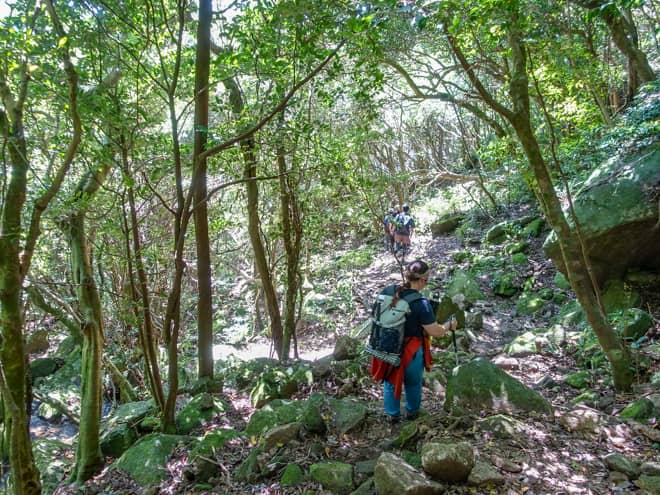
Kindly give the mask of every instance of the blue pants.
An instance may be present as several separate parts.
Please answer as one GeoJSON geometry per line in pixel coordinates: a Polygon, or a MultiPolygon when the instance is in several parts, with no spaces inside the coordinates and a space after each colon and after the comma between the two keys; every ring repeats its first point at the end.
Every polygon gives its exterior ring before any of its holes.
{"type": "MultiPolygon", "coordinates": [[[[424,355],[423,346],[420,346],[413,359],[407,367],[404,372],[405,406],[407,414],[414,414],[418,412],[421,405],[424,364],[424,355]]],[[[395,386],[384,380],[384,410],[387,415],[392,416],[400,416],[400,399],[395,399],[395,386]]]]}

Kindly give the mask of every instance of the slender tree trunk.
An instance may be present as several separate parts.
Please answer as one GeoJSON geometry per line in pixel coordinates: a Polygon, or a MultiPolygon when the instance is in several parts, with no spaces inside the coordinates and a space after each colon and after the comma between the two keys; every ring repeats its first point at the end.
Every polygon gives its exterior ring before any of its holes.
{"type": "Polygon", "coordinates": [[[248,218],[248,229],[255,257],[255,262],[262,284],[268,312],[270,318],[271,336],[275,350],[279,359],[287,359],[282,353],[283,333],[282,322],[278,299],[272,274],[268,264],[268,260],[261,236],[261,223],[259,215],[259,195],[256,177],[257,164],[254,152],[254,141],[252,137],[241,143],[245,163],[244,178],[248,179],[246,182],[248,218]]]}
{"type": "Polygon", "coordinates": [[[168,360],[168,392],[165,403],[165,407],[161,415],[161,423],[162,431],[166,433],[172,433],[176,431],[175,417],[176,399],[178,392],[178,342],[180,330],[180,304],[183,276],[186,266],[184,258],[185,237],[190,216],[187,211],[187,206],[183,191],[183,186],[181,152],[179,140],[178,122],[176,118],[175,100],[172,92],[168,97],[173,151],[173,158],[175,166],[175,184],[177,200],[177,205],[174,215],[174,247],[173,252],[174,272],[168,298],[163,327],[163,335],[164,341],[167,346],[168,360]]]}
{"type": "Polygon", "coordinates": [[[85,225],[86,207],[78,207],[77,202],[84,201],[87,206],[90,199],[99,189],[110,169],[108,164],[97,170],[92,170],[85,175],[78,187],[74,201],[74,209],[64,224],[70,245],[72,274],[81,313],[83,315],[82,328],[83,336],[80,427],[77,446],[75,467],[71,474],[71,479],[79,483],[87,481],[102,468],[104,461],[100,448],[100,425],[102,413],[102,360],[104,337],[104,326],[101,301],[94,277],[90,252],[85,225]]]}
{"type": "MultiPolygon", "coordinates": [[[[259,193],[257,181],[257,163],[253,136],[242,140],[240,144],[242,151],[244,163],[244,177],[246,181],[248,221],[248,230],[255,259],[255,266],[262,283],[263,291],[270,320],[271,334],[275,351],[280,359],[286,359],[282,354],[283,330],[279,302],[272,274],[268,263],[268,259],[261,235],[261,223],[259,215],[259,193]]],[[[223,81],[230,94],[230,100],[234,114],[241,115],[244,105],[241,93],[235,81],[231,79],[223,81]]]]}
{"type": "MultiPolygon", "coordinates": [[[[139,229],[134,189],[130,179],[132,175],[124,137],[120,138],[122,146],[122,168],[126,180],[131,224],[129,229],[126,224],[126,236],[133,239],[133,250],[139,286],[139,293],[135,286],[133,273],[129,274],[137,312],[138,304],[142,309],[142,317],[140,323],[140,342],[143,351],[148,384],[153,398],[158,408],[162,412],[165,405],[165,401],[158,360],[156,331],[155,331],[151,314],[151,299],[148,279],[142,256],[142,244],[139,229]]],[[[129,267],[132,267],[130,248],[127,244],[127,255],[129,259],[129,267]]]]}
{"type": "Polygon", "coordinates": [[[284,304],[284,320],[282,346],[280,354],[281,359],[288,359],[290,352],[291,340],[295,336],[296,326],[296,307],[299,283],[299,275],[300,249],[302,233],[299,205],[295,193],[295,188],[291,184],[292,179],[289,175],[284,147],[280,142],[277,151],[277,157],[280,187],[280,199],[282,234],[287,263],[286,268],[287,272],[286,289],[284,304]]]}
{"type": "Polygon", "coordinates": [[[509,41],[511,49],[511,73],[509,89],[513,110],[505,107],[494,99],[479,79],[454,38],[448,32],[448,41],[456,56],[471,82],[485,102],[511,123],[522,146],[535,176],[538,186],[537,197],[549,223],[557,235],[570,283],[603,350],[609,359],[616,389],[620,391],[628,391],[632,384],[632,374],[629,367],[630,361],[626,350],[613,328],[608,323],[600,307],[597,295],[598,288],[593,286],[577,234],[568,224],[531,124],[530,113],[530,105],[525,48],[522,42],[516,3],[512,8],[512,18],[509,27],[509,41]]]}
{"type": "Polygon", "coordinates": [[[208,128],[209,73],[210,61],[210,29],[212,17],[212,0],[200,0],[195,71],[195,96],[194,163],[194,217],[197,254],[198,298],[198,377],[213,378],[213,365],[212,290],[210,248],[208,228],[207,197],[207,168],[206,159],[200,157],[206,147],[208,128]]]}
{"type": "Polygon", "coordinates": [[[630,370],[630,359],[624,346],[602,312],[597,295],[598,288],[593,286],[579,241],[577,232],[570,228],[557,195],[549,172],[533,130],[530,119],[528,82],[525,51],[522,40],[522,36],[517,27],[517,17],[511,26],[509,40],[511,46],[512,70],[510,85],[510,94],[513,105],[513,111],[510,121],[516,132],[537,180],[542,206],[550,224],[557,235],[570,282],[590,324],[611,364],[615,387],[622,392],[630,390],[632,383],[632,374],[630,370]]]}

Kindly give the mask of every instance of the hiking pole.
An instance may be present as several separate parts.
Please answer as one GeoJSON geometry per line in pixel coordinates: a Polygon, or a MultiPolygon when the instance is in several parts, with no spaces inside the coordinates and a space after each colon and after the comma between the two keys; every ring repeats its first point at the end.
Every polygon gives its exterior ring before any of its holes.
{"type": "Polygon", "coordinates": [[[453,321],[455,321],[455,316],[456,315],[452,314],[449,319],[449,327],[452,334],[452,338],[454,350],[455,354],[456,366],[459,366],[459,360],[457,347],[457,343],[455,331],[453,327],[453,321]]]}

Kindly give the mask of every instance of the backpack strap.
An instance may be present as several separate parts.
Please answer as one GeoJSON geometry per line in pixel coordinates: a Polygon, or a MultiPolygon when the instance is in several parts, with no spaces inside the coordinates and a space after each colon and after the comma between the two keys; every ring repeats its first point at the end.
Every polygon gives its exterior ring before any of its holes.
{"type": "Polygon", "coordinates": [[[413,293],[402,297],[409,305],[413,302],[421,299],[425,299],[423,295],[417,291],[413,293]]]}

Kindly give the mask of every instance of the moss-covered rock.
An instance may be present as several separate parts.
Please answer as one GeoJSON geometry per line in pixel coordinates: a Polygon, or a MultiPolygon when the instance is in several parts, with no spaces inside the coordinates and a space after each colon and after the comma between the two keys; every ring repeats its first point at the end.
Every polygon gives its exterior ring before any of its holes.
{"type": "Polygon", "coordinates": [[[548,401],[535,391],[529,388],[486,359],[478,358],[469,363],[456,367],[448,381],[446,391],[445,410],[459,412],[463,411],[479,411],[487,409],[497,412],[509,412],[518,410],[527,411],[536,411],[540,413],[549,414],[553,411],[548,401]]]}
{"type": "Polygon", "coordinates": [[[648,475],[642,474],[639,478],[635,480],[635,484],[642,489],[643,493],[650,495],[660,495],[660,475],[648,475]]]}
{"type": "Polygon", "coordinates": [[[37,438],[32,441],[32,449],[35,463],[39,471],[42,487],[42,494],[47,495],[55,491],[58,486],[72,466],[72,458],[66,455],[66,451],[70,450],[72,447],[60,441],[37,438]]]}
{"type": "Polygon", "coordinates": [[[533,220],[524,227],[522,232],[523,236],[528,237],[526,238],[532,237],[536,238],[542,233],[545,227],[545,220],[541,218],[536,218],[538,219],[533,220]]]}
{"type": "Polygon", "coordinates": [[[207,393],[203,393],[196,396],[187,404],[182,409],[177,415],[176,420],[177,432],[185,435],[209,421],[215,416],[224,412],[227,410],[227,405],[221,400],[207,393]]]}
{"type": "Polygon", "coordinates": [[[508,222],[504,221],[506,222],[501,222],[489,228],[484,237],[485,243],[496,244],[500,244],[506,240],[507,231],[509,227],[508,222]]]}
{"type": "Polygon", "coordinates": [[[100,441],[100,445],[103,455],[115,458],[119,457],[138,440],[138,435],[135,428],[127,423],[119,423],[119,424],[104,432],[101,437],[100,441]]]}
{"type": "Polygon", "coordinates": [[[577,300],[572,300],[560,308],[559,322],[562,326],[571,327],[583,327],[586,323],[586,318],[583,309],[577,300]]]}
{"type": "Polygon", "coordinates": [[[464,219],[464,215],[458,214],[450,214],[442,217],[437,220],[430,225],[431,234],[435,237],[440,235],[446,233],[450,232],[456,229],[464,219]]]}
{"type": "Polygon", "coordinates": [[[542,298],[537,295],[531,294],[523,293],[518,299],[516,303],[516,308],[519,314],[524,315],[531,315],[543,309],[546,303],[542,298]]]}
{"type": "Polygon", "coordinates": [[[546,301],[549,301],[553,299],[554,293],[552,289],[550,288],[544,287],[546,288],[541,288],[538,292],[538,296],[542,299],[546,301]]]}
{"type": "Polygon", "coordinates": [[[521,290],[521,286],[517,282],[515,273],[509,273],[499,273],[494,276],[492,280],[492,290],[495,295],[503,297],[512,297],[521,290]]]}
{"type": "Polygon", "coordinates": [[[329,405],[334,425],[338,435],[341,436],[362,424],[366,417],[367,409],[363,403],[353,399],[345,398],[343,399],[330,399],[329,405]]]}
{"type": "Polygon", "coordinates": [[[471,304],[484,299],[483,293],[475,279],[469,272],[461,270],[457,270],[448,284],[446,288],[446,294],[451,298],[460,294],[464,296],[467,303],[471,304]]]}
{"type": "Polygon", "coordinates": [[[266,405],[253,413],[249,420],[245,430],[246,434],[251,437],[258,437],[275,426],[299,421],[305,405],[303,402],[278,399],[266,405]]]}
{"type": "Polygon", "coordinates": [[[346,495],[350,494],[354,487],[353,476],[353,469],[352,465],[346,463],[335,461],[312,464],[310,467],[310,476],[313,480],[318,482],[326,489],[340,495],[344,494],[346,495]]]}
{"type": "Polygon", "coordinates": [[[514,265],[520,265],[518,266],[526,265],[528,262],[528,257],[523,253],[516,253],[511,256],[511,263],[514,265]]]}
{"type": "Polygon", "coordinates": [[[654,403],[649,398],[644,397],[630,404],[621,411],[620,415],[622,418],[633,419],[639,421],[644,421],[654,417],[660,412],[656,410],[654,403]]]}
{"type": "Polygon", "coordinates": [[[232,429],[221,429],[215,430],[208,433],[197,443],[189,453],[188,458],[193,470],[195,476],[195,480],[199,482],[206,482],[218,472],[218,466],[212,461],[221,453],[222,449],[227,442],[240,436],[238,432],[232,429]]]}
{"type": "Polygon", "coordinates": [[[286,467],[283,472],[280,481],[280,486],[296,486],[304,482],[305,478],[304,471],[299,465],[294,463],[289,463],[286,467]]]}
{"type": "Polygon", "coordinates": [[[565,290],[570,290],[571,286],[566,277],[561,272],[557,272],[554,277],[554,284],[559,288],[565,290]]]}
{"type": "Polygon", "coordinates": [[[146,487],[158,483],[167,477],[168,473],[166,466],[169,458],[177,445],[191,442],[192,438],[185,436],[161,434],[151,434],[141,439],[131,447],[117,460],[112,464],[113,468],[122,470],[141,486],[146,487]]]}
{"type": "Polygon", "coordinates": [[[263,453],[263,449],[260,447],[255,447],[250,452],[247,457],[239,466],[236,470],[234,475],[236,480],[241,481],[250,482],[256,479],[256,477],[260,474],[261,470],[259,466],[258,458],[263,453]]]}
{"type": "Polygon", "coordinates": [[[623,334],[624,338],[628,341],[633,342],[644,336],[653,325],[653,319],[646,311],[636,308],[631,308],[624,311],[621,315],[617,314],[612,317],[616,329],[623,334]]]}
{"type": "Polygon", "coordinates": [[[591,407],[595,407],[598,403],[600,399],[600,395],[598,392],[591,390],[586,390],[577,396],[568,403],[575,406],[581,404],[583,404],[591,407]]]}
{"type": "Polygon", "coordinates": [[[640,301],[640,297],[639,293],[626,284],[621,280],[611,280],[606,283],[602,293],[602,299],[604,307],[608,313],[613,313],[619,311],[624,311],[630,308],[636,307],[640,301]]]}
{"type": "Polygon", "coordinates": [[[579,371],[575,372],[568,375],[564,378],[564,382],[574,388],[579,389],[583,389],[589,387],[591,383],[591,377],[588,371],[584,370],[579,371]]]}
{"type": "Polygon", "coordinates": [[[48,358],[41,358],[35,359],[30,362],[30,369],[33,380],[39,378],[46,377],[54,374],[61,365],[61,360],[54,358],[46,357],[48,358]]]}
{"type": "Polygon", "coordinates": [[[155,414],[157,410],[154,400],[148,400],[146,401],[139,401],[122,404],[114,410],[106,420],[104,425],[113,426],[122,423],[127,423],[136,424],[149,415],[155,414]]]}
{"type": "Polygon", "coordinates": [[[314,433],[322,433],[326,431],[327,426],[323,417],[322,410],[326,401],[325,395],[319,392],[314,392],[305,402],[300,417],[300,422],[307,431],[314,433]]]}
{"type": "Polygon", "coordinates": [[[442,295],[436,309],[436,321],[443,323],[447,321],[453,314],[457,321],[458,327],[459,328],[465,327],[465,312],[447,295],[442,295]]]}
{"type": "Polygon", "coordinates": [[[529,248],[529,243],[525,241],[519,241],[507,245],[505,248],[505,252],[510,255],[526,252],[529,248]]]}
{"type": "MultiPolygon", "coordinates": [[[[623,276],[628,268],[635,267],[650,271],[660,269],[660,229],[654,228],[658,221],[658,210],[657,199],[651,193],[660,181],[660,142],[656,140],[647,140],[638,146],[624,146],[620,148],[629,154],[615,154],[596,168],[573,197],[573,206],[581,227],[581,232],[594,276],[601,287],[606,280],[623,276]]],[[[556,236],[549,236],[544,245],[547,254],[565,274],[563,262],[556,236]]]]}
{"type": "Polygon", "coordinates": [[[541,349],[547,348],[550,344],[549,340],[545,336],[542,331],[528,331],[518,336],[511,342],[504,347],[504,350],[509,356],[520,357],[536,354],[541,349]]]}
{"type": "Polygon", "coordinates": [[[474,466],[475,460],[472,446],[467,442],[450,443],[440,442],[429,442],[422,445],[421,456],[424,471],[430,475],[434,480],[445,482],[459,482],[466,481],[470,472],[474,466]]]}

